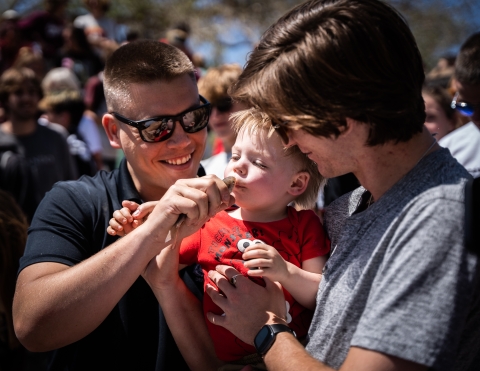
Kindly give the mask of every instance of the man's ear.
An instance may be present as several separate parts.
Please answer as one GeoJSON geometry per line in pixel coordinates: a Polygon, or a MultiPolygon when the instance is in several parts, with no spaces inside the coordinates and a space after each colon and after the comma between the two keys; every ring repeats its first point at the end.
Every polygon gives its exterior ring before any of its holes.
{"type": "Polygon", "coordinates": [[[289,188],[288,193],[294,196],[298,196],[302,194],[306,190],[310,178],[310,174],[306,172],[297,172],[293,177],[292,182],[289,188]]]}
{"type": "Polygon", "coordinates": [[[113,148],[120,149],[122,148],[119,136],[119,130],[118,124],[114,117],[110,114],[104,114],[103,118],[102,119],[102,125],[104,129],[109,140],[110,144],[113,148]]]}

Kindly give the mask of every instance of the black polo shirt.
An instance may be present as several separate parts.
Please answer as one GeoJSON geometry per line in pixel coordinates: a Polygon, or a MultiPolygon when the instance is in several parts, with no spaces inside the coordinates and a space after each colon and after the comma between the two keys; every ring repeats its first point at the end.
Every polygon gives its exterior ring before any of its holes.
{"type": "MultiPolygon", "coordinates": [[[[142,202],[127,169],[126,161],[124,159],[119,168],[111,172],[100,171],[93,177],[84,176],[77,181],[59,182],[47,194],[37,209],[29,231],[25,253],[20,262],[20,270],[32,264],[43,262],[56,262],[72,266],[88,258],[114,242],[119,237],[107,235],[106,229],[114,210],[121,209],[121,202],[126,199],[142,202]]],[[[188,370],[167,326],[162,312],[154,295],[146,282],[140,276],[100,326],[84,338],[77,342],[52,352],[50,360],[49,370],[188,370]]],[[[203,287],[196,274],[193,266],[181,271],[182,277],[187,285],[199,298],[202,294],[203,287]]]]}

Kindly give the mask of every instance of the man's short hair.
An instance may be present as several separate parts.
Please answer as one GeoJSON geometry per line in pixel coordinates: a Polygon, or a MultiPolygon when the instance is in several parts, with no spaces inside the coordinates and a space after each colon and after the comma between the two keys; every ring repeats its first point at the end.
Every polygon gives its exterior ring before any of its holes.
{"type": "MultiPolygon", "coordinates": [[[[285,156],[296,162],[298,172],[306,172],[311,176],[306,190],[294,200],[296,209],[310,209],[314,207],[317,199],[320,188],[325,185],[326,179],[319,173],[317,164],[310,159],[296,146],[290,146],[284,150],[285,156]]],[[[237,134],[241,131],[245,130],[249,133],[254,134],[260,132],[264,132],[267,137],[274,135],[278,135],[274,129],[268,115],[255,108],[252,108],[236,112],[231,115],[233,123],[233,128],[237,134]]]]}
{"type": "Polygon", "coordinates": [[[188,75],[196,82],[193,64],[184,53],[177,48],[173,46],[153,40],[138,40],[126,44],[117,49],[106,62],[104,73],[104,89],[108,110],[119,110],[119,105],[125,104],[130,99],[130,85],[133,83],[143,83],[147,84],[160,81],[170,81],[176,78],[184,75],[188,75]]]}
{"type": "Polygon", "coordinates": [[[251,54],[243,73],[231,92],[233,98],[259,107],[275,120],[290,122],[293,129],[297,126],[313,135],[328,137],[340,135],[340,126],[345,126],[347,117],[368,124],[370,129],[367,145],[376,145],[391,141],[397,142],[406,141],[422,131],[425,118],[425,108],[421,93],[421,89],[425,78],[421,56],[413,36],[403,17],[392,7],[378,0],[312,0],[295,7],[267,30],[256,48],[251,54]]]}
{"type": "Polygon", "coordinates": [[[228,90],[232,84],[236,82],[242,72],[241,66],[237,64],[224,64],[217,67],[209,68],[205,75],[200,78],[198,82],[199,93],[206,98],[211,103],[215,105],[220,101],[228,97],[228,90]]]}
{"type": "Polygon", "coordinates": [[[37,92],[40,100],[42,97],[42,91],[39,80],[36,76],[33,70],[25,67],[19,68],[12,68],[8,69],[1,75],[0,80],[0,103],[7,113],[9,109],[8,105],[8,101],[9,95],[13,93],[23,87],[26,83],[31,83],[37,92]]]}
{"type": "Polygon", "coordinates": [[[454,75],[456,80],[463,84],[472,85],[480,85],[480,32],[477,32],[468,38],[461,47],[455,63],[455,70],[454,75]]]}

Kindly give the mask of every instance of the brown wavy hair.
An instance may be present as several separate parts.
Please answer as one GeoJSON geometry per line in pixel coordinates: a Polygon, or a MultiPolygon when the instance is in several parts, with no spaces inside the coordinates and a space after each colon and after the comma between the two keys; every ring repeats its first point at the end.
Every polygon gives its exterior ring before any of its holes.
{"type": "Polygon", "coordinates": [[[258,107],[276,121],[288,122],[292,128],[300,128],[313,135],[327,137],[340,135],[340,127],[345,126],[347,117],[368,124],[370,129],[367,145],[376,145],[391,141],[398,142],[407,141],[414,135],[422,131],[425,118],[425,108],[421,93],[422,86],[425,78],[421,56],[413,36],[403,17],[392,7],[379,0],[313,0],[304,3],[294,8],[281,18],[265,32],[256,48],[251,54],[240,78],[230,92],[233,98],[258,107]]]}

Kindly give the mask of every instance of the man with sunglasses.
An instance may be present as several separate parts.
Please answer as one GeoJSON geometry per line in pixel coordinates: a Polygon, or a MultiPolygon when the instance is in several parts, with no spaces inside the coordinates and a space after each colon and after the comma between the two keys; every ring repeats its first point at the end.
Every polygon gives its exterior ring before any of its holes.
{"type": "Polygon", "coordinates": [[[462,46],[456,59],[454,77],[452,84],[456,91],[451,104],[452,108],[457,110],[461,115],[471,118],[470,122],[458,128],[439,140],[439,144],[449,149],[451,153],[467,170],[475,178],[480,177],[480,31],[469,37],[462,46]]]}
{"type": "MultiPolygon", "coordinates": [[[[116,50],[106,64],[104,86],[107,105],[109,113],[104,115],[102,122],[112,147],[124,150],[125,158],[118,169],[109,173],[101,171],[94,177],[83,177],[75,182],[57,183],[41,204],[32,222],[25,252],[21,260],[13,311],[16,333],[25,348],[35,352],[51,351],[49,368],[57,370],[187,370],[196,366],[187,359],[193,356],[203,364],[202,359],[209,349],[209,342],[181,354],[171,334],[191,332],[191,342],[207,331],[201,314],[190,321],[175,315],[181,306],[201,305],[192,295],[202,293],[202,282],[197,282],[193,267],[179,274],[185,282],[179,294],[184,298],[179,308],[162,312],[155,296],[146,281],[158,255],[165,246],[171,244],[171,233],[188,235],[197,229],[212,215],[232,204],[227,186],[217,177],[196,178],[204,150],[211,104],[198,94],[193,66],[185,54],[175,47],[155,41],[137,41],[125,45],[116,50]],[[162,199],[145,223],[121,239],[107,234],[106,228],[114,210],[120,209],[123,200],[132,200],[139,203],[162,199]],[[182,228],[169,231],[181,214],[188,216],[182,228]]],[[[157,281],[150,279],[150,284],[156,285],[157,281]]]]}

